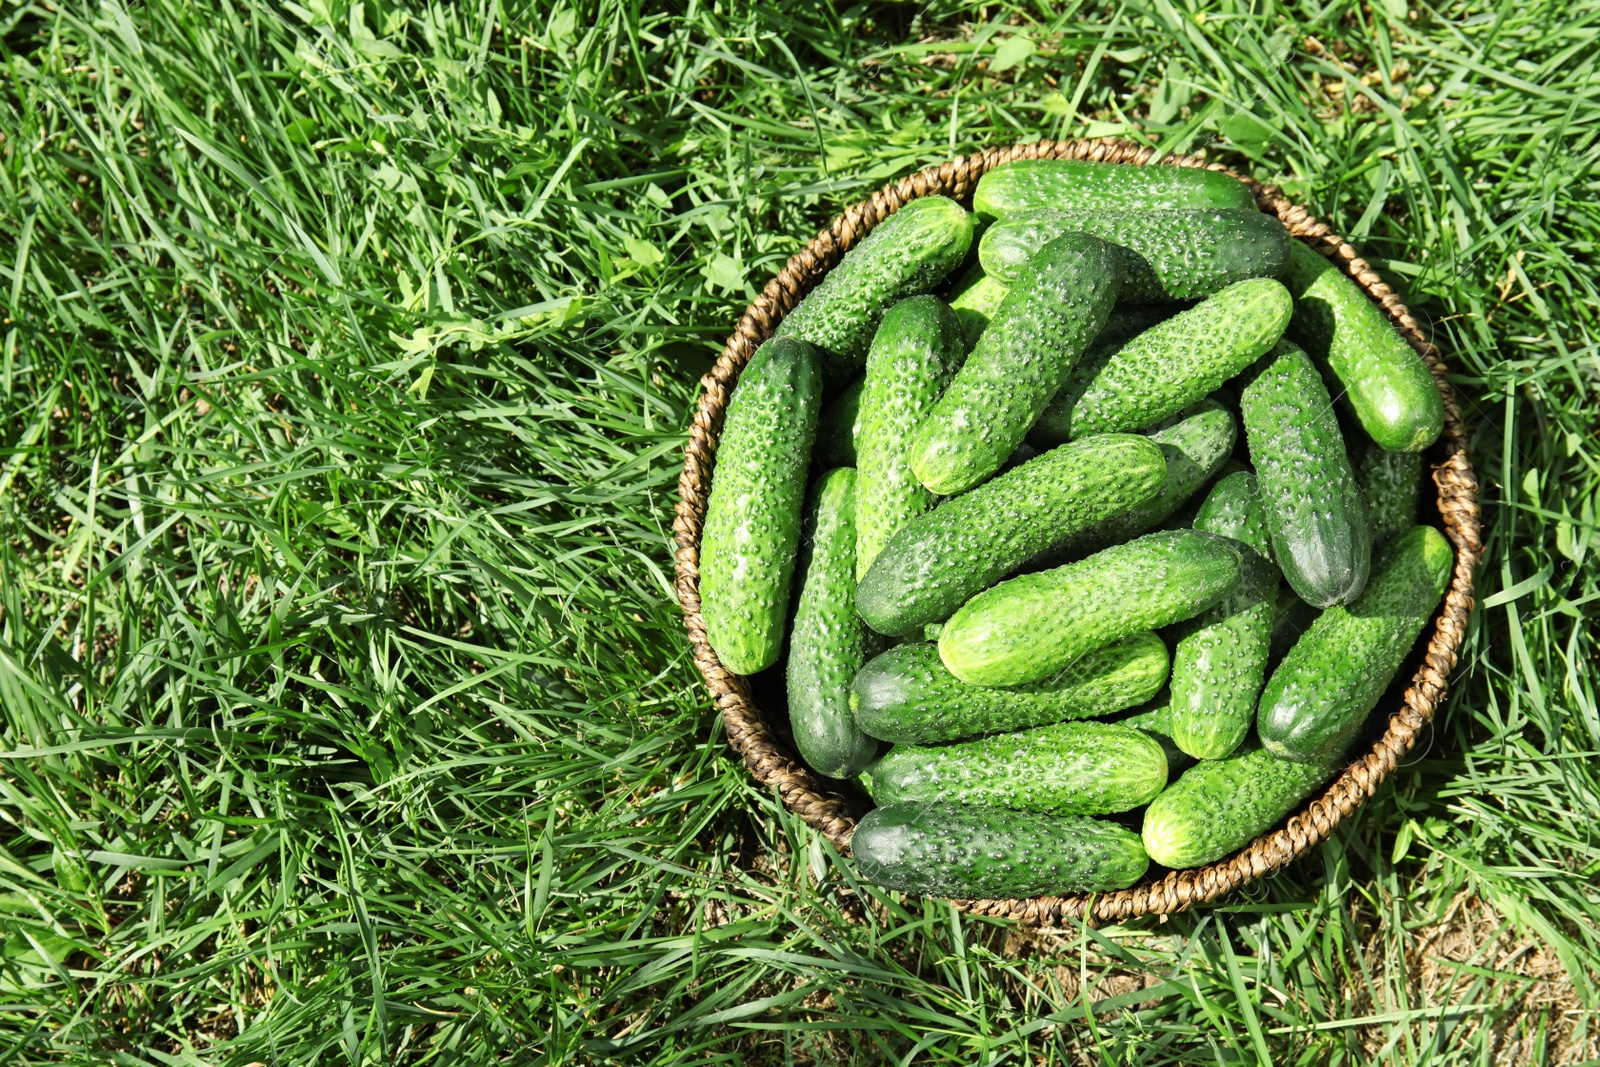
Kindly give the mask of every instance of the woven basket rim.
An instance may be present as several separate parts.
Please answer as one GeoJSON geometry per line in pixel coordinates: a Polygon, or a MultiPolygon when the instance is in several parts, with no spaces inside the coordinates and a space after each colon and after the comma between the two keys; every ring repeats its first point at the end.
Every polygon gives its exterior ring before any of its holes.
{"type": "Polygon", "coordinates": [[[913,198],[942,194],[967,203],[979,177],[992,168],[1019,159],[1080,159],[1122,164],[1198,167],[1227,173],[1250,186],[1261,209],[1276,214],[1295,239],[1305,241],[1335,263],[1377,303],[1426,363],[1445,402],[1445,432],[1426,454],[1438,492],[1438,510],[1457,557],[1450,586],[1434,619],[1425,654],[1383,736],[1351,760],[1343,773],[1293,815],[1230,856],[1206,866],[1175,871],[1116,892],[997,900],[951,900],[965,912],[1051,927],[1069,919],[1119,921],[1150,914],[1165,915],[1227,896],[1247,883],[1279,870],[1323,840],[1390,776],[1444,700],[1473,607],[1473,575],[1482,553],[1477,479],[1470,463],[1466,428],[1441,355],[1390,288],[1341,236],[1272,187],[1199,157],[1172,155],[1156,160],[1154,150],[1122,139],[1029,142],[958,158],[887,184],[868,199],[849,207],[789,261],[746,310],[712,370],[705,375],[689,432],[674,524],[677,592],[698,667],[724,720],[728,740],[757,781],[776,790],[783,804],[846,854],[861,805],[835,783],[814,774],[784,743],[752,700],[746,679],[723,668],[707,642],[699,597],[699,543],[723,414],[741,369],[790,309],[872,228],[913,198]]]}

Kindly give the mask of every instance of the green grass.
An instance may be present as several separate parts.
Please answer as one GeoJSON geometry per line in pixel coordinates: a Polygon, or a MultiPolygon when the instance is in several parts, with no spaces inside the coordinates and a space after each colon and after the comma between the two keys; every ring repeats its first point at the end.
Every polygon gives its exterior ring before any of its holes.
{"type": "Polygon", "coordinates": [[[357,5],[327,0],[253,10],[201,0],[65,1],[0,9],[4,106],[0,113],[0,391],[0,1063],[845,1063],[1029,1064],[1577,1062],[1600,1052],[1600,857],[1595,618],[1600,614],[1600,356],[1597,4],[1538,0],[1492,7],[1150,0],[1114,6],[772,3],[357,5]],[[670,523],[683,430],[697,383],[747,300],[830,215],[889,179],[984,145],[1085,133],[1135,136],[1168,151],[1203,149],[1302,198],[1384,266],[1447,354],[1471,424],[1487,513],[1482,602],[1443,718],[1402,774],[1310,857],[1226,907],[1119,927],[1038,937],[869,889],[733,761],[688,654],[670,587],[670,523]]]}

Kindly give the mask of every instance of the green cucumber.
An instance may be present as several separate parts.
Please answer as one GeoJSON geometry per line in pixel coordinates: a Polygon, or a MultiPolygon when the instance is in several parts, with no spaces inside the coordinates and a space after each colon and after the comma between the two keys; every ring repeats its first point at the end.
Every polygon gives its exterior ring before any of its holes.
{"type": "Polygon", "coordinates": [[[1128,341],[1098,365],[1081,364],[1081,373],[1070,377],[1052,404],[1055,431],[1074,438],[1090,434],[1141,430],[1179,411],[1212,392],[1268,352],[1280,338],[1293,310],[1286,288],[1272,279],[1253,279],[1239,283],[1154,326],[1128,341]]]}
{"type": "Polygon", "coordinates": [[[959,322],[949,308],[933,295],[904,299],[885,313],[869,352],[856,433],[858,481],[856,519],[856,577],[860,579],[894,533],[933,506],[936,498],[913,475],[906,452],[906,439],[939,398],[945,386],[960,366],[966,352],[959,322]]]}
{"type": "Polygon", "coordinates": [[[993,474],[1016,448],[1103,325],[1116,298],[1119,279],[1109,245],[1085,234],[1067,234],[1048,244],[1011,289],[947,390],[913,435],[909,445],[912,468],[921,482],[936,494],[951,495],[968,490],[993,474]]]}
{"type": "Polygon", "coordinates": [[[1318,608],[1351,601],[1360,594],[1369,573],[1371,544],[1365,511],[1326,387],[1307,354],[1288,342],[1281,343],[1240,397],[1248,447],[1272,533],[1273,556],[1288,583],[1303,600],[1318,608]]]}
{"type": "Polygon", "coordinates": [[[937,803],[903,803],[873,809],[857,824],[850,847],[859,871],[868,880],[891,890],[961,899],[1010,899],[1075,892],[1116,890],[1136,883],[1149,865],[1138,835],[1115,823],[1084,816],[1051,816],[996,807],[937,803]]]}
{"type": "Polygon", "coordinates": [[[1426,364],[1375,303],[1349,277],[1308,244],[1292,242],[1285,279],[1296,302],[1290,333],[1323,362],[1341,387],[1344,401],[1371,439],[1388,451],[1418,452],[1432,444],[1442,431],[1444,414],[1441,394],[1426,364]]]}
{"type": "Polygon", "coordinates": [[[939,648],[946,667],[961,680],[976,685],[1021,685],[1051,675],[1090,650],[1145,629],[1156,629],[1195,616],[1219,601],[1238,583],[1241,557],[1231,541],[1198,531],[1158,531],[1060,568],[1018,576],[977,595],[950,618],[940,633],[939,648]]]}
{"type": "Polygon", "coordinates": [[[855,436],[858,431],[858,416],[864,379],[856,379],[822,409],[814,452],[814,460],[817,468],[824,471],[837,467],[856,467],[856,451],[855,436]]]}
{"type": "Polygon", "coordinates": [[[930,623],[943,621],[972,596],[1012,572],[1056,542],[1152,497],[1163,484],[1166,463],[1157,445],[1138,435],[1103,435],[1055,448],[909,522],[889,541],[860,582],[857,608],[873,630],[896,636],[914,633],[930,623]]]}
{"type": "Polygon", "coordinates": [[[1147,700],[1166,683],[1170,658],[1165,645],[1154,633],[1142,632],[1088,653],[1053,676],[1031,685],[1003,688],[967,685],[944,668],[936,645],[918,641],[889,649],[866,664],[852,681],[850,705],[857,726],[867,734],[888,742],[920,744],[956,740],[999,731],[1022,729],[1068,720],[1107,715],[1147,700]]]}
{"type": "Polygon", "coordinates": [[[1168,767],[1159,743],[1142,733],[1122,726],[1093,722],[1067,722],[939,746],[895,746],[873,763],[874,800],[881,805],[942,800],[960,804],[986,805],[1058,815],[1089,815],[1122,812],[1147,803],[1164,789],[1168,767]]]}
{"type": "Polygon", "coordinates": [[[872,338],[883,314],[901,298],[928,292],[963,262],[973,237],[973,217],[951,198],[928,195],[911,201],[877,226],[839,261],[810,293],[782,321],[774,336],[793,336],[813,344],[821,351],[829,377],[839,382],[861,371],[872,338]]]}
{"type": "Polygon", "coordinates": [[[1130,211],[1041,211],[1010,215],[989,228],[979,244],[980,261],[987,274],[1005,284],[1014,280],[1044,244],[1065,232],[1084,231],[1102,239],[1116,248],[1124,278],[1119,299],[1129,304],[1206,298],[1246,278],[1278,278],[1284,273],[1290,242],[1287,230],[1276,217],[1253,209],[1246,210],[1130,211]]]}
{"type": "Polygon", "coordinates": [[[1221,860],[1267,831],[1341,768],[1342,757],[1327,757],[1312,764],[1281,760],[1255,745],[1222,759],[1201,762],[1178,777],[1145,811],[1142,833],[1144,845],[1153,861],[1177,869],[1196,867],[1221,860]]]}
{"type": "Polygon", "coordinates": [[[960,322],[968,350],[973,347],[988,325],[1009,291],[1006,284],[985,275],[981,265],[974,265],[963,278],[950,300],[950,306],[960,322]]]}
{"type": "Polygon", "coordinates": [[[1197,759],[1219,759],[1233,752],[1243,741],[1255,717],[1256,703],[1265,680],[1280,577],[1276,568],[1258,549],[1270,545],[1265,513],[1253,475],[1243,471],[1218,482],[1196,515],[1194,528],[1238,541],[1242,560],[1240,584],[1222,601],[1198,617],[1176,644],[1171,686],[1172,736],[1179,748],[1197,759]]]}
{"type": "Polygon", "coordinates": [[[1359,731],[1434,612],[1449,582],[1454,556],[1447,539],[1431,526],[1415,526],[1396,540],[1383,552],[1383,565],[1362,594],[1351,605],[1328,608],[1293,647],[1274,672],[1262,694],[1257,725],[1263,746],[1280,758],[1306,762],[1343,752],[1359,731]]]}
{"type": "Polygon", "coordinates": [[[1300,599],[1286,583],[1279,587],[1276,604],[1269,656],[1269,664],[1279,663],[1289,650],[1310,627],[1321,612],[1300,599]]]}
{"type": "Polygon", "coordinates": [[[822,382],[819,357],[811,346],[795,338],[780,338],[764,343],[745,367],[728,404],[704,523],[700,560],[700,592],[707,639],[724,667],[747,676],[773,665],[780,656],[799,539],[808,471],[818,423],[822,382]]]}
{"type": "Polygon", "coordinates": [[[1244,183],[1219,172],[1196,168],[1157,165],[1143,166],[1071,160],[1019,160],[991,169],[981,177],[974,193],[974,213],[987,217],[1004,217],[1017,212],[1038,209],[1093,210],[1254,209],[1254,195],[1244,183]]]}
{"type": "Polygon", "coordinates": [[[1035,565],[1058,565],[1109,545],[1124,542],[1162,525],[1205,485],[1229,458],[1235,446],[1236,424],[1231,412],[1213,400],[1207,399],[1163,422],[1145,435],[1160,448],[1167,463],[1164,484],[1156,496],[1059,543],[1035,561],[1035,565]]]}
{"type": "Polygon", "coordinates": [[[1029,434],[1029,440],[1042,449],[1071,440],[1071,411],[1096,370],[1132,339],[1183,310],[1182,305],[1161,304],[1114,305],[1106,323],[1064,385],[1051,400],[1029,434]]]}
{"type": "Polygon", "coordinates": [[[1392,452],[1376,446],[1366,448],[1356,457],[1354,471],[1368,515],[1374,550],[1417,524],[1422,483],[1422,456],[1415,452],[1392,452]]]}
{"type": "Polygon", "coordinates": [[[1161,746],[1168,765],[1169,780],[1196,762],[1193,758],[1177,746],[1172,736],[1172,715],[1169,695],[1164,694],[1145,706],[1113,720],[1115,724],[1139,731],[1154,740],[1161,746]]]}
{"type": "Polygon", "coordinates": [[[838,467],[819,478],[813,494],[810,536],[800,564],[800,587],[789,647],[786,677],[790,724],[797,748],[809,767],[826,776],[847,779],[862,770],[876,755],[877,742],[857,729],[850,711],[850,684],[855,674],[877,651],[880,639],[869,631],[854,609],[855,510],[857,471],[838,467]]]}

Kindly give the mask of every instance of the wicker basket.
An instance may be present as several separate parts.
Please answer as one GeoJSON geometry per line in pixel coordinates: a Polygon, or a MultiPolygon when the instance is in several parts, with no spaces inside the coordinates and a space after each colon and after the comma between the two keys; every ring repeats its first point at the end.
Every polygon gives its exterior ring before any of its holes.
{"type": "MultiPolygon", "coordinates": [[[[1349,274],[1381,307],[1426,361],[1444,398],[1445,426],[1441,439],[1428,453],[1444,528],[1457,553],[1454,573],[1421,663],[1383,735],[1333,783],[1286,822],[1228,858],[1200,868],[1173,872],[1125,890],[1101,894],[953,902],[964,911],[1051,926],[1071,917],[1103,921],[1179,911],[1194,903],[1213,901],[1289,863],[1324,838],[1389,776],[1443,701],[1473,605],[1473,573],[1481,554],[1477,480],[1468,460],[1466,432],[1440,356],[1393,293],[1344,240],[1272,188],[1235,174],[1253,189],[1260,207],[1277,215],[1293,237],[1310,243],[1349,274]]],[[[845,851],[864,803],[809,770],[773,729],[766,711],[754,704],[746,678],[724,669],[707,642],[698,589],[700,540],[720,430],[730,394],[745,363],[781,320],[842,256],[877,224],[913,198],[940,193],[966,203],[982,173],[1017,159],[1060,158],[1143,165],[1153,151],[1122,140],[1031,142],[956,159],[893,183],[848,210],[791,259],[743,315],[716,365],[702,380],[704,388],[690,430],[676,513],[676,587],[699,668],[724,718],[728,739],[759,783],[776,789],[785,806],[845,851]]],[[[1193,157],[1168,156],[1158,164],[1229,170],[1193,157]]]]}

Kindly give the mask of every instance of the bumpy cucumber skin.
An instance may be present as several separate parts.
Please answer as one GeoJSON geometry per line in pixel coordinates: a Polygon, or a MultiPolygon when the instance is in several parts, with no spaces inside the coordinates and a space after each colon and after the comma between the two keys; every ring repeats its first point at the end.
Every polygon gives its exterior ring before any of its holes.
{"type": "Polygon", "coordinates": [[[940,632],[939,647],[944,664],[953,674],[969,684],[998,686],[1027,684],[1056,672],[1090,650],[1140,630],[1155,629],[1193,617],[1219,601],[1238,583],[1241,557],[1231,541],[1198,531],[1158,531],[1060,568],[1019,576],[979,594],[953,615],[940,632]]]}
{"type": "Polygon", "coordinates": [[[1234,449],[1238,429],[1231,412],[1213,400],[1207,399],[1163,422],[1145,435],[1160,448],[1167,463],[1164,485],[1156,496],[1100,523],[1052,548],[1034,562],[1039,565],[1058,565],[1109,545],[1123,542],[1158,527],[1181,508],[1218,471],[1234,449]]]}
{"type": "Polygon", "coordinates": [[[996,807],[937,803],[904,803],[875,808],[862,817],[850,846],[860,873],[868,880],[891,890],[960,899],[1011,899],[1073,892],[1117,890],[1136,883],[1149,865],[1138,835],[1112,822],[1081,816],[1051,816],[996,807]]]}
{"type": "Polygon", "coordinates": [[[1067,234],[1049,243],[1011,289],[948,389],[913,435],[909,447],[912,468],[925,487],[944,496],[964,492],[992,475],[1016,448],[1103,325],[1116,298],[1120,279],[1112,252],[1104,242],[1084,234],[1067,234]]]}
{"type": "Polygon", "coordinates": [[[1009,287],[999,280],[986,276],[981,266],[975,264],[962,279],[950,301],[950,306],[960,322],[967,348],[970,352],[1009,292],[1009,287]]]}
{"type": "Polygon", "coordinates": [[[1238,283],[1136,336],[1097,367],[1072,402],[1066,421],[1069,436],[1141,430],[1179,411],[1217,389],[1271,349],[1280,338],[1293,310],[1283,284],[1270,279],[1253,279],[1238,283]]]}
{"type": "Polygon", "coordinates": [[[860,372],[880,318],[898,299],[928,292],[963,262],[973,237],[973,217],[952,199],[929,195],[911,201],[879,225],[848,253],[779,325],[775,337],[795,336],[816,346],[823,355],[829,378],[840,382],[860,372]]]}
{"type": "Polygon", "coordinates": [[[1169,781],[1195,762],[1194,758],[1177,746],[1172,736],[1172,717],[1169,695],[1164,694],[1148,704],[1114,720],[1115,724],[1139,731],[1154,740],[1162,749],[1167,762],[1169,781]]]}
{"type": "Polygon", "coordinates": [[[987,274],[1005,283],[1012,281],[1043,244],[1064,232],[1083,231],[1105,240],[1117,250],[1124,278],[1119,299],[1125,303],[1202,299],[1244,279],[1282,277],[1291,244],[1287,231],[1276,217],[1252,209],[1223,211],[1085,212],[1043,211],[1012,215],[988,228],[979,245],[980,260],[987,274]]]}
{"type": "Polygon", "coordinates": [[[1318,608],[1351,601],[1360,594],[1369,573],[1371,544],[1366,514],[1326,387],[1308,356],[1294,345],[1283,341],[1240,398],[1249,451],[1272,533],[1273,556],[1287,582],[1304,601],[1318,608]]]}
{"type": "Polygon", "coordinates": [[[1029,434],[1029,441],[1041,449],[1071,440],[1071,410],[1090,382],[1095,371],[1132,339],[1183,310],[1183,305],[1163,304],[1120,304],[1113,307],[1105,325],[1068,377],[1066,382],[1048,404],[1029,434]]]}
{"type": "Polygon", "coordinates": [[[1095,210],[1254,209],[1254,197],[1246,185],[1221,173],[1193,168],[1154,166],[1134,166],[1070,160],[1020,160],[989,170],[980,180],[974,194],[974,214],[985,217],[1004,217],[1017,212],[1040,209],[1095,210]]]}
{"type": "Polygon", "coordinates": [[[1326,610],[1294,646],[1275,671],[1262,693],[1257,725],[1263,746],[1278,758],[1299,761],[1317,760],[1344,751],[1359,731],[1427,623],[1449,583],[1454,557],[1448,541],[1433,527],[1415,526],[1392,543],[1382,556],[1384,564],[1362,595],[1347,607],[1337,606],[1326,610]]]}
{"type": "Polygon", "coordinates": [[[918,641],[887,650],[866,664],[852,680],[850,706],[857,726],[869,735],[898,744],[927,744],[1110,714],[1150,699],[1167,681],[1170,658],[1165,644],[1154,633],[1142,632],[1088,653],[1052,677],[1031,685],[1001,688],[968,685],[955,678],[943,665],[936,645],[918,641]]]}
{"type": "Polygon", "coordinates": [[[1260,495],[1257,479],[1252,471],[1241,469],[1219,479],[1207,495],[1195,517],[1194,527],[1241,541],[1265,559],[1272,560],[1271,534],[1265,505],[1260,495]]]}
{"type": "Polygon", "coordinates": [[[822,472],[837,467],[856,467],[856,450],[855,437],[859,427],[858,419],[864,379],[856,379],[822,409],[814,452],[815,464],[822,472]]]}
{"type": "Polygon", "coordinates": [[[708,641],[723,665],[735,673],[750,675],[773,665],[780,656],[805,499],[806,479],[818,424],[822,379],[819,357],[811,346],[794,338],[780,338],[763,344],[744,370],[728,404],[703,531],[700,561],[700,591],[708,641]]]}
{"type": "Polygon", "coordinates": [[[972,596],[1055,544],[1098,521],[1150,499],[1162,486],[1166,464],[1158,445],[1138,435],[1108,435],[1061,446],[1033,459],[962,496],[948,500],[907,524],[891,538],[861,581],[857,601],[862,617],[878,632],[899,636],[916,632],[926,625],[946,618],[972,596]]]}
{"type": "Polygon", "coordinates": [[[801,563],[800,589],[790,642],[786,675],[789,717],[796,745],[807,764],[826,777],[845,778],[858,774],[876,756],[877,742],[856,728],[849,705],[851,679],[879,648],[881,639],[870,632],[855,611],[853,565],[855,545],[854,521],[857,471],[839,467],[820,477],[813,495],[810,536],[801,563]]]}
{"type": "Polygon", "coordinates": [[[857,437],[856,577],[860,579],[894,533],[933,506],[936,498],[912,473],[906,450],[906,439],[936,402],[966,355],[959,321],[945,304],[933,296],[918,296],[901,301],[885,313],[868,355],[865,382],[860,404],[857,437]]]}
{"type": "Polygon", "coordinates": [[[1243,741],[1255,717],[1257,700],[1265,680],[1280,577],[1276,567],[1254,547],[1269,541],[1264,508],[1250,473],[1242,472],[1218,483],[1197,514],[1194,528],[1233,539],[1241,546],[1241,576],[1238,586],[1219,603],[1198,617],[1176,645],[1171,687],[1172,737],[1181,750],[1198,759],[1218,759],[1231,754],[1243,741]]]}
{"type": "Polygon", "coordinates": [[[1191,868],[1221,860],[1267,831],[1342,767],[1342,754],[1307,763],[1280,760],[1258,746],[1251,746],[1222,759],[1201,762],[1178,777],[1145,811],[1142,833],[1143,844],[1152,860],[1171,868],[1191,868]]]}
{"type": "Polygon", "coordinates": [[[1296,240],[1290,250],[1286,280],[1296,304],[1290,334],[1324,362],[1342,388],[1344,401],[1369,436],[1385,450],[1410,452],[1425,449],[1441,435],[1444,416],[1442,398],[1432,376],[1418,354],[1356,283],[1310,246],[1296,240]]]}
{"type": "Polygon", "coordinates": [[[1091,722],[1067,722],[941,746],[894,746],[871,766],[875,802],[881,805],[910,801],[987,805],[1059,815],[1091,815],[1126,811],[1148,802],[1166,786],[1168,768],[1160,744],[1141,732],[1121,726],[1091,722]]]}
{"type": "Polygon", "coordinates": [[[1393,452],[1374,446],[1363,449],[1355,459],[1355,476],[1367,509],[1369,526],[1375,551],[1416,524],[1418,518],[1422,478],[1422,458],[1418,452],[1393,452]]]}

